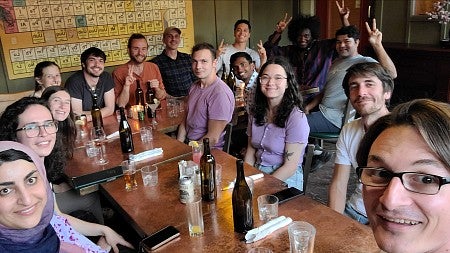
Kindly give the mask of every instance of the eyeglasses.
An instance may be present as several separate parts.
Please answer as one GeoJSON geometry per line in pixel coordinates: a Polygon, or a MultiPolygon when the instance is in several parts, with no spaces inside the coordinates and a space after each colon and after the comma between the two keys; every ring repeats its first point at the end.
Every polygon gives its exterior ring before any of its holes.
{"type": "Polygon", "coordinates": [[[276,75],[273,77],[271,77],[267,75],[264,75],[259,78],[261,84],[263,85],[267,85],[270,81],[272,79],[274,79],[275,83],[275,84],[279,84],[284,80],[288,78],[280,75],[276,75]]]}
{"type": "Polygon", "coordinates": [[[450,177],[443,177],[435,175],[422,173],[410,172],[394,173],[389,171],[382,167],[358,167],[356,170],[359,180],[361,183],[367,186],[378,187],[384,187],[388,186],[393,177],[398,177],[401,181],[403,186],[409,191],[422,194],[433,195],[438,193],[442,185],[449,184],[450,182],[450,177]]]}
{"type": "Polygon", "coordinates": [[[41,127],[43,127],[46,133],[49,134],[53,134],[57,132],[58,128],[57,123],[52,120],[48,120],[50,121],[46,121],[41,125],[36,124],[38,123],[30,123],[21,128],[17,129],[16,128],[16,132],[21,131],[25,131],[26,136],[30,138],[36,137],[39,135],[41,127]]]}

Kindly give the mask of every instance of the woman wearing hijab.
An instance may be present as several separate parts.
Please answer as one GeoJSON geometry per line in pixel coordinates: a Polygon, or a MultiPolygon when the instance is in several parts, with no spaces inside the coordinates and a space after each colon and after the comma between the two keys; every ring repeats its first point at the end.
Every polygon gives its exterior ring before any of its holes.
{"type": "Polygon", "coordinates": [[[33,252],[38,253],[43,252],[47,253],[58,252],[106,252],[83,236],[70,226],[66,219],[54,213],[53,196],[46,174],[42,159],[28,147],[17,142],[5,141],[0,141],[0,252],[33,252]]]}

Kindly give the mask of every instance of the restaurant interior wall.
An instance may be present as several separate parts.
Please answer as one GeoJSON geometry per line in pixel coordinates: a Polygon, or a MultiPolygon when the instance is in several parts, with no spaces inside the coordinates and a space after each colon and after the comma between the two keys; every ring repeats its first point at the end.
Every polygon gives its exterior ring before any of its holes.
{"type": "MultiPolygon", "coordinates": [[[[195,43],[205,41],[217,46],[223,38],[228,43],[233,43],[233,25],[236,20],[242,18],[249,19],[253,26],[250,42],[250,47],[255,49],[259,39],[265,41],[274,29],[276,24],[285,12],[292,16],[299,12],[307,14],[315,14],[316,4],[321,4],[319,0],[279,0],[275,1],[269,0],[193,0],[195,43]]],[[[376,16],[380,29],[383,33],[383,42],[390,42],[415,43],[437,45],[440,37],[440,25],[435,22],[429,22],[425,17],[409,16],[412,0],[376,0],[376,16]]],[[[13,80],[9,80],[4,71],[5,67],[4,58],[0,56],[0,64],[4,70],[0,72],[0,93],[13,93],[33,89],[34,81],[32,77],[13,80]]],[[[62,73],[63,82],[74,72],[62,73]]],[[[281,45],[289,44],[287,37],[284,33],[281,45]]],[[[107,67],[106,71],[111,72],[115,67],[107,67]]]]}

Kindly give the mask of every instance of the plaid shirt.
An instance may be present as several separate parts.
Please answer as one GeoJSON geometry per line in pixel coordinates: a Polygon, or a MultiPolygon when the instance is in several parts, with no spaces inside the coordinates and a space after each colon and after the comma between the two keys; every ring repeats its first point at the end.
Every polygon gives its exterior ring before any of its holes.
{"type": "Polygon", "coordinates": [[[191,65],[192,63],[190,55],[184,53],[178,52],[177,54],[177,58],[174,60],[166,55],[165,50],[160,54],[150,61],[157,64],[161,73],[164,85],[167,93],[172,96],[176,97],[180,97],[187,96],[189,92],[191,85],[195,82],[196,78],[193,73],[191,65]]]}

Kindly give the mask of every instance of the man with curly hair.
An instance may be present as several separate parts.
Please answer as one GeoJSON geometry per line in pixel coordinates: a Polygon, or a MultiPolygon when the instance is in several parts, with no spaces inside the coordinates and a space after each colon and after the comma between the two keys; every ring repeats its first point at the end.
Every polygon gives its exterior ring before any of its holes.
{"type": "MultiPolygon", "coordinates": [[[[314,93],[307,96],[305,102],[308,102],[311,98],[319,93],[323,88],[325,84],[327,74],[332,62],[337,56],[335,48],[335,39],[319,40],[320,30],[320,22],[318,17],[301,15],[293,19],[288,17],[286,13],[285,18],[278,22],[275,32],[269,36],[268,40],[263,44],[267,52],[268,58],[279,55],[287,57],[294,69],[299,86],[300,91],[312,90],[314,93]],[[288,37],[293,45],[282,46],[278,46],[282,33],[288,27],[288,37]]],[[[344,0],[340,6],[336,0],[336,3],[341,19],[343,25],[346,26],[350,25],[348,20],[349,14],[349,9],[344,6],[344,0]]]]}

